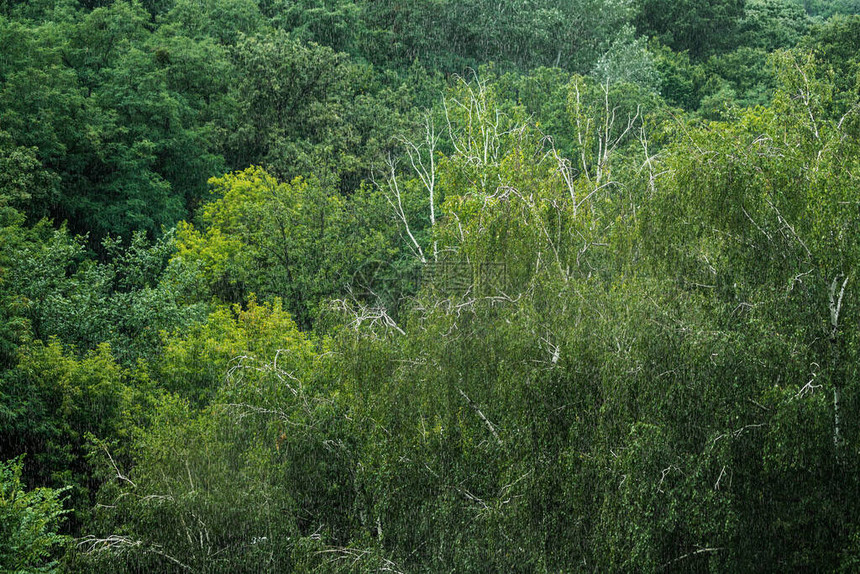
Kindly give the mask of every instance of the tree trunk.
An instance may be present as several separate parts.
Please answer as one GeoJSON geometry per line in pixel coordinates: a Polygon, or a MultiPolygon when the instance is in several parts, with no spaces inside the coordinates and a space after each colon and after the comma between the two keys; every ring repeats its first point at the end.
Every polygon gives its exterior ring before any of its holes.
{"type": "Polygon", "coordinates": [[[850,273],[842,282],[841,287],[837,296],[836,290],[840,280],[844,276],[840,275],[835,276],[830,286],[829,297],[830,316],[831,322],[830,337],[831,359],[830,363],[831,379],[833,386],[834,419],[833,436],[835,455],[837,463],[841,462],[841,454],[842,440],[840,424],[840,409],[841,387],[836,374],[839,367],[839,317],[846,286],[850,278],[850,273]]]}

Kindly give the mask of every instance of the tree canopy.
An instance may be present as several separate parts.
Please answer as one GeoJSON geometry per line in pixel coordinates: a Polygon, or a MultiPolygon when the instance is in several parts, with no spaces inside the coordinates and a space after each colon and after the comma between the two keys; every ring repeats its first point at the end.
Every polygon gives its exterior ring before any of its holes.
{"type": "Polygon", "coordinates": [[[16,572],[267,572],[856,571],[860,565],[860,290],[860,17],[857,3],[786,0],[572,0],[558,1],[348,0],[0,0],[0,570],[16,572]]]}

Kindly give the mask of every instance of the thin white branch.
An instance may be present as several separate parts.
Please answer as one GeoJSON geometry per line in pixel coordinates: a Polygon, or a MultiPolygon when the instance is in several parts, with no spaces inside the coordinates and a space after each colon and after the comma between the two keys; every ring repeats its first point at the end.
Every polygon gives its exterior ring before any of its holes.
{"type": "Polygon", "coordinates": [[[116,474],[117,478],[126,482],[132,485],[135,489],[137,486],[133,481],[126,476],[119,470],[118,466],[111,455],[106,445],[102,444],[103,449],[107,455],[110,462],[116,474]]]}
{"type": "Polygon", "coordinates": [[[393,329],[402,335],[406,334],[387,313],[386,309],[381,306],[370,307],[358,302],[351,302],[341,299],[330,302],[332,309],[352,316],[351,326],[357,331],[366,323],[372,328],[378,325],[388,329],[393,329]]]}
{"type": "Polygon", "coordinates": [[[471,400],[465,393],[462,389],[458,389],[459,393],[462,395],[472,409],[473,408],[489,429],[496,440],[500,447],[504,446],[502,441],[494,425],[487,418],[480,409],[471,400]]]}
{"type": "Polygon", "coordinates": [[[845,278],[841,285],[838,296],[836,298],[836,289],[840,279],[843,278],[841,274],[834,277],[829,290],[829,304],[831,319],[832,332],[834,337],[839,327],[839,317],[846,286],[852,274],[845,276],[845,278]]]}
{"type": "Polygon", "coordinates": [[[374,181],[378,188],[382,190],[388,189],[388,193],[385,196],[389,204],[394,210],[397,217],[404,226],[407,234],[411,242],[411,247],[414,247],[413,251],[423,264],[427,261],[420,245],[411,231],[408,220],[403,207],[402,200],[402,196],[399,185],[396,170],[396,162],[389,153],[386,163],[388,173],[385,183],[385,187],[381,186],[378,182],[374,181]]]}

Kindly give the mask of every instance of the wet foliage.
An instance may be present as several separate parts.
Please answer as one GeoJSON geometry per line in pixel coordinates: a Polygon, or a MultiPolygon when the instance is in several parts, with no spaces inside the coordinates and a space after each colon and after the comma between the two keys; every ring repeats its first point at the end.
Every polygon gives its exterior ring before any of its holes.
{"type": "Polygon", "coordinates": [[[860,19],[857,3],[750,0],[377,1],[359,0],[0,0],[0,570],[14,572],[683,572],[856,571],[860,566],[860,276],[860,19]]]}

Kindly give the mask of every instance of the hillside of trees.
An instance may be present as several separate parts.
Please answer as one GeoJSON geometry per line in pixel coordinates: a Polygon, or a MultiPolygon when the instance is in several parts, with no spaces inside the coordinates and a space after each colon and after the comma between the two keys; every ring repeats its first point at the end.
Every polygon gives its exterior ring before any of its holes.
{"type": "Polygon", "coordinates": [[[180,573],[337,572],[860,572],[860,1],[838,0],[0,0],[0,572],[180,573]]]}

